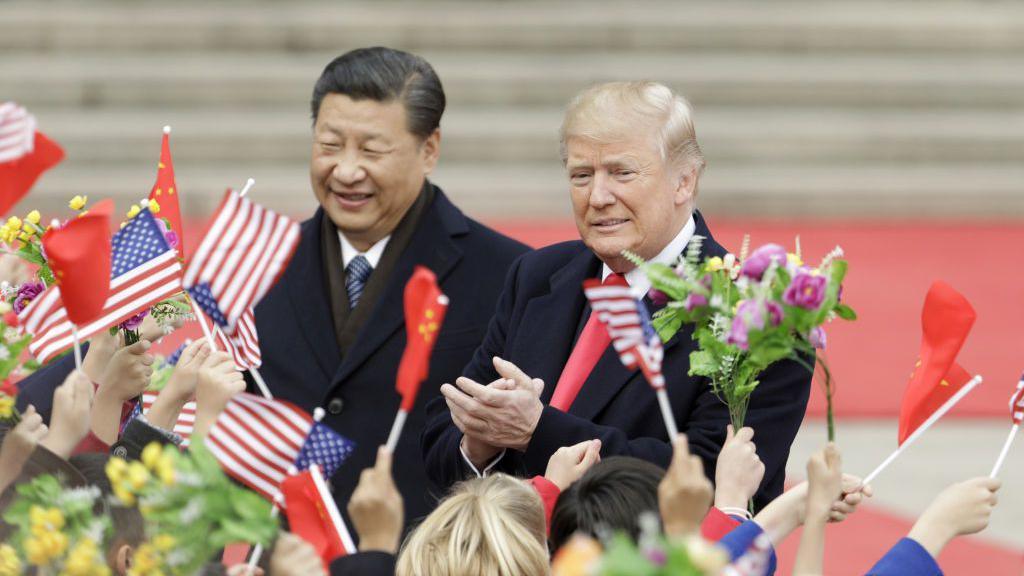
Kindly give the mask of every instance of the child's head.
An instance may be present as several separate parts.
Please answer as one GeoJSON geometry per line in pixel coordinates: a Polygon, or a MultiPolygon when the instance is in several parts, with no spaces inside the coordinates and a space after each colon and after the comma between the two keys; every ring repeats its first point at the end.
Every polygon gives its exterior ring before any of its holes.
{"type": "MultiPolygon", "coordinates": [[[[144,520],[136,507],[108,506],[103,505],[96,513],[109,513],[113,530],[113,537],[107,553],[108,564],[119,574],[125,574],[130,566],[133,552],[145,539],[144,520]]],[[[91,485],[98,487],[105,503],[112,494],[112,487],[105,469],[111,455],[104,453],[83,453],[71,457],[70,462],[91,485]]]]}

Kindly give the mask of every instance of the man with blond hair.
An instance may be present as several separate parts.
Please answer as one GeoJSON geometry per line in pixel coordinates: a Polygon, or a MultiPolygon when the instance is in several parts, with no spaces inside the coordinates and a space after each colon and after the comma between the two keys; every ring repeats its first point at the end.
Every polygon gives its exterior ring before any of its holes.
{"type": "MultiPolygon", "coordinates": [[[[567,171],[571,204],[580,238],[523,255],[512,267],[484,341],[456,383],[442,386],[442,396],[428,405],[428,423],[421,439],[429,477],[445,486],[465,477],[499,471],[528,476],[543,473],[549,457],[559,447],[600,438],[602,456],[629,455],[667,467],[673,453],[655,397],[640,371],[623,367],[602,326],[591,314],[581,287],[586,278],[601,278],[607,283],[626,283],[640,294],[651,289],[647,277],[621,254],[627,250],[656,263],[673,264],[695,236],[703,237],[701,257],[724,256],[727,252],[713,238],[702,215],[695,208],[698,184],[705,162],[695,134],[689,103],[664,85],[652,82],[615,82],[589,88],[571,100],[561,130],[561,155],[567,171]]],[[[785,361],[765,371],[750,403],[746,422],[757,432],[757,451],[766,468],[764,474],[741,479],[758,489],[755,503],[760,507],[782,492],[788,450],[804,416],[812,374],[795,362],[785,361]]],[[[689,355],[696,348],[691,327],[685,327],[665,345],[663,369],[674,416],[710,475],[727,434],[728,412],[705,378],[688,376],[689,355]]],[[[744,507],[743,502],[715,502],[721,508],[744,507]]]]}

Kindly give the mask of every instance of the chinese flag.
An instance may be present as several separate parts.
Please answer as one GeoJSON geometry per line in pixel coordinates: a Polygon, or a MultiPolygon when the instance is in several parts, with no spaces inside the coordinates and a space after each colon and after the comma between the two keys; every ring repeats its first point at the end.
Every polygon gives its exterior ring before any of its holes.
{"type": "Polygon", "coordinates": [[[974,309],[965,298],[946,283],[937,280],[929,289],[922,313],[922,339],[918,362],[905,391],[899,416],[899,444],[903,443],[915,430],[971,380],[970,375],[954,361],[977,317],[974,309]]]}
{"type": "Polygon", "coordinates": [[[281,484],[281,491],[285,500],[285,509],[291,531],[311,544],[323,561],[325,570],[329,572],[329,564],[334,558],[356,552],[351,537],[341,518],[332,495],[328,491],[317,466],[313,466],[299,474],[287,477],[281,484]]]}
{"type": "Polygon", "coordinates": [[[166,219],[170,224],[171,229],[178,236],[178,244],[177,249],[181,257],[185,258],[185,246],[179,202],[179,195],[175,180],[173,164],[169,146],[169,129],[165,129],[162,139],[161,152],[156,181],[149,195],[149,199],[157,202],[160,208],[157,217],[166,219]]]}
{"type": "Polygon", "coordinates": [[[446,313],[448,300],[439,289],[433,272],[422,266],[417,266],[406,285],[404,295],[404,307],[407,335],[407,343],[398,370],[396,382],[396,389],[402,397],[401,410],[408,412],[413,408],[419,387],[428,374],[430,355],[446,313]]]}
{"type": "Polygon", "coordinates": [[[27,194],[41,174],[59,163],[64,157],[64,152],[62,148],[43,134],[37,131],[34,135],[32,150],[12,160],[6,161],[0,161],[0,215],[5,214],[27,194]]]}
{"type": "Polygon", "coordinates": [[[109,199],[97,203],[87,212],[58,229],[51,229],[43,235],[42,240],[48,263],[60,288],[62,301],[70,321],[77,325],[85,324],[99,317],[108,296],[111,272],[111,248],[110,215],[113,209],[113,202],[109,199]]]}

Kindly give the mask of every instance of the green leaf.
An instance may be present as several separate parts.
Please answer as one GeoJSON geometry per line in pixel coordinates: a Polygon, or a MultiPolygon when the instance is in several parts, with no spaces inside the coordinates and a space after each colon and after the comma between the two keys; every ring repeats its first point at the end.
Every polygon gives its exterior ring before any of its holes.
{"type": "Polygon", "coordinates": [[[688,374],[692,376],[695,375],[711,377],[719,371],[720,361],[715,358],[711,353],[705,350],[697,350],[690,353],[690,365],[688,374]]]}
{"type": "Polygon", "coordinates": [[[845,320],[852,321],[856,320],[858,317],[856,313],[850,306],[843,304],[837,304],[834,309],[834,310],[839,317],[845,320]]]}

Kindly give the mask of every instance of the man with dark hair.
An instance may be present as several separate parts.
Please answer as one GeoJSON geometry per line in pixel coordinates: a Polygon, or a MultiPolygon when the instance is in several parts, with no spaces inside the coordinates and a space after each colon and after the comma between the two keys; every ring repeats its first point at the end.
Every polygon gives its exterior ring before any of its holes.
{"type": "Polygon", "coordinates": [[[397,368],[406,343],[403,307],[404,287],[416,265],[432,270],[451,303],[435,344],[427,378],[394,455],[394,480],[405,501],[407,523],[416,522],[435,505],[424,470],[417,439],[424,424],[424,404],[439,396],[440,383],[456,378],[481,342],[511,262],[528,248],[466,217],[428,177],[439,159],[441,135],[439,125],[445,106],[445,92],[432,66],[420,57],[394,49],[378,47],[353,50],[331,61],[315,84],[311,104],[313,128],[310,181],[321,208],[302,225],[301,242],[287,270],[254,311],[263,354],[262,373],[275,397],[290,401],[309,411],[322,406],[326,412],[323,422],[356,443],[356,449],[331,480],[342,513],[363,469],[374,465],[378,446],[384,444],[401,400],[394,387],[397,368]]]}

